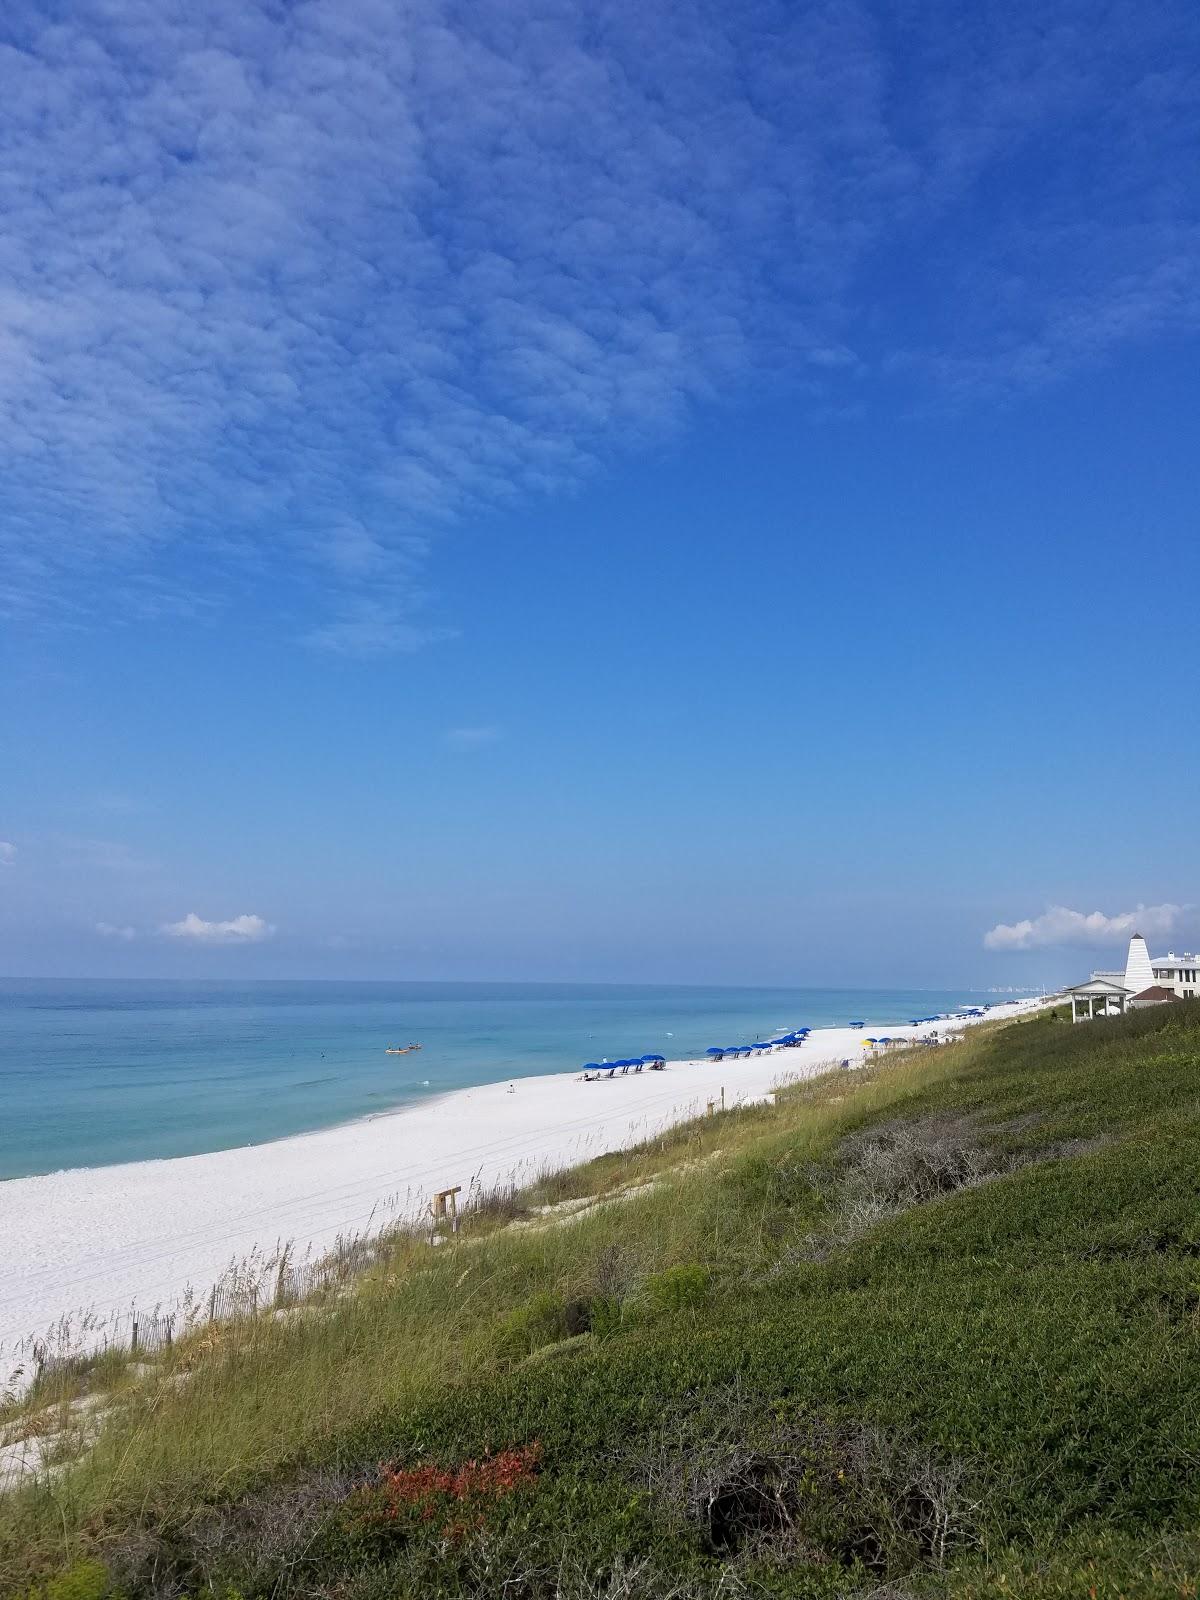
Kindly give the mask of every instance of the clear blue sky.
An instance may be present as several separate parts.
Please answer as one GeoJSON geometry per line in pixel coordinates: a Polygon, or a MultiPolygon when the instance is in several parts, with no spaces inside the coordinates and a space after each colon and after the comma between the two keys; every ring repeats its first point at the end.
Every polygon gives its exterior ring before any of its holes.
{"type": "Polygon", "coordinates": [[[1186,3],[918,5],[481,4],[314,0],[306,6],[123,1],[10,7],[0,27],[0,608],[0,974],[434,977],[961,985],[1056,981],[1117,955],[1134,920],[1157,946],[1200,943],[1197,855],[1197,356],[1200,351],[1200,13],[1186,3]]]}

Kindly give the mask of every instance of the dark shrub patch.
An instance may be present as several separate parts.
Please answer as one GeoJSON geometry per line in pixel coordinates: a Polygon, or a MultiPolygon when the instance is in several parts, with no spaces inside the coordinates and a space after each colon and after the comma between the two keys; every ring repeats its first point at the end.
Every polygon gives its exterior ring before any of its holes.
{"type": "Polygon", "coordinates": [[[647,1482],[653,1501],[673,1520],[691,1523],[712,1555],[727,1560],[839,1567],[884,1576],[943,1565],[950,1552],[973,1539],[973,1510],[964,1491],[966,1472],[961,1463],[937,1461],[912,1441],[872,1427],[805,1416],[782,1418],[756,1415],[735,1391],[708,1399],[677,1420],[634,1463],[636,1474],[647,1482]]]}
{"type": "Polygon", "coordinates": [[[591,1331],[592,1323],[592,1309],[589,1301],[582,1298],[574,1298],[567,1301],[564,1310],[564,1324],[567,1335],[573,1337],[591,1331]]]}

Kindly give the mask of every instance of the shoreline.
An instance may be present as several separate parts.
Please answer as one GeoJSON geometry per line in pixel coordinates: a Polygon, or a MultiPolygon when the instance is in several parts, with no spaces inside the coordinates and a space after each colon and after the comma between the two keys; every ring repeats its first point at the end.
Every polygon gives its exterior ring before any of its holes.
{"type": "MultiPolygon", "coordinates": [[[[119,1322],[136,1307],[142,1315],[177,1311],[189,1290],[200,1300],[234,1263],[265,1259],[286,1243],[314,1259],[344,1238],[419,1217],[435,1189],[530,1181],[544,1169],[579,1164],[608,1151],[629,1147],[703,1111],[706,1099],[724,1086],[729,1107],[763,1099],[778,1084],[816,1076],[846,1059],[858,1065],[866,1054],[860,1029],[815,1029],[805,1045],[723,1064],[694,1059],[668,1062],[665,1070],[583,1083],[577,1070],[475,1085],[307,1133],[197,1155],[159,1158],[10,1179],[0,1185],[0,1280],[0,1389],[28,1359],[29,1342],[58,1326],[61,1343],[87,1350],[119,1335],[119,1322]]],[[[1041,996],[995,1002],[983,1019],[944,1019],[935,1024],[944,1036],[980,1020],[1020,1016],[1047,1004],[1041,996]]],[[[874,1024],[900,1039],[918,1037],[934,1025],[874,1024]]]]}

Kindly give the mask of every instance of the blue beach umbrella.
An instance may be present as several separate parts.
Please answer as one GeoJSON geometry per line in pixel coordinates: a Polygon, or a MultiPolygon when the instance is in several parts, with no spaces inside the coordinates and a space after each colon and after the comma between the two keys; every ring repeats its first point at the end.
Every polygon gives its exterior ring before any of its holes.
{"type": "Polygon", "coordinates": [[[710,1056],[722,1056],[727,1052],[725,1047],[709,1047],[705,1053],[710,1056]]]}
{"type": "Polygon", "coordinates": [[[864,1021],[851,1021],[848,1026],[855,1029],[859,1029],[865,1025],[864,1021]]]}
{"type": "Polygon", "coordinates": [[[597,1071],[601,1070],[601,1066],[599,1063],[592,1062],[584,1064],[582,1071],[597,1071]]]}
{"type": "Polygon", "coordinates": [[[657,1054],[650,1054],[642,1057],[641,1060],[642,1064],[652,1064],[665,1061],[665,1057],[657,1054]]]}

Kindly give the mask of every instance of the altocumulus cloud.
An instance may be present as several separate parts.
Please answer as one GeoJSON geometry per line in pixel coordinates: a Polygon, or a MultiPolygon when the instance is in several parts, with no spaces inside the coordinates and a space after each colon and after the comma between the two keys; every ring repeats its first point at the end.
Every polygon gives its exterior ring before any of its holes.
{"type": "Polygon", "coordinates": [[[1185,67],[1198,27],[1191,0],[1112,0],[1098,29],[1091,0],[1057,0],[1052,29],[1033,0],[980,8],[933,0],[894,28],[885,8],[854,0],[716,8],[701,0],[614,0],[601,8],[542,0],[307,0],[81,0],[68,7],[10,6],[0,50],[4,227],[0,240],[0,606],[18,617],[91,610],[149,618],[211,607],[242,583],[265,582],[314,647],[353,656],[414,649],[439,636],[421,578],[430,538],[461,516],[576,484],[610,456],[675,429],[696,404],[781,378],[836,402],[870,361],[924,371],[953,388],[1044,381],[1117,341],[1192,325],[1200,308],[1196,206],[1188,183],[1199,103],[1185,67]],[[898,348],[869,258],[883,247],[911,286],[937,228],[938,307],[922,349],[898,348]],[[1033,148],[1047,179],[1005,186],[1004,169],[1033,148]],[[982,208],[970,191],[995,175],[982,208]]]}
{"type": "Polygon", "coordinates": [[[1170,902],[1153,906],[1139,905],[1136,909],[1110,916],[1100,912],[1084,913],[1059,906],[1052,906],[1039,916],[1012,924],[998,924],[983,937],[984,947],[994,950],[1024,950],[1053,946],[1070,946],[1107,945],[1138,932],[1148,937],[1164,937],[1171,933],[1187,908],[1170,902]]]}
{"type": "Polygon", "coordinates": [[[162,932],[168,936],[208,944],[231,944],[260,942],[271,937],[276,929],[257,914],[244,914],[225,920],[205,920],[193,911],[179,921],[163,925],[162,932]]]}

